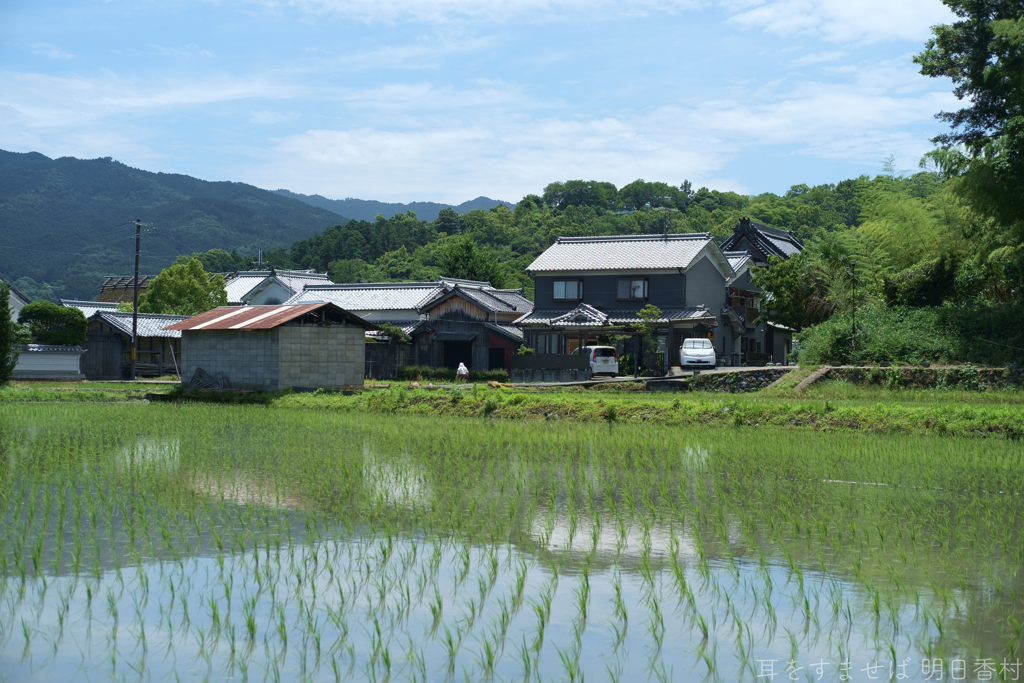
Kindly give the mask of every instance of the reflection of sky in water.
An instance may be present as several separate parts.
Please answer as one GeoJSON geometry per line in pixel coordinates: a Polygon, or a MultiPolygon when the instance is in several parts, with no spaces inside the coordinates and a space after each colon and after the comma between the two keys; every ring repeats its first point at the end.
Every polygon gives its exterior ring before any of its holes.
{"type": "MultiPolygon", "coordinates": [[[[75,575],[64,561],[57,574],[23,580],[13,571],[0,580],[0,681],[153,680],[385,680],[387,653],[392,680],[444,680],[452,670],[454,679],[482,680],[491,656],[498,680],[565,680],[575,665],[588,680],[790,680],[787,663],[795,659],[796,680],[819,680],[814,664],[825,663],[820,680],[840,681],[840,663],[849,661],[851,681],[889,680],[890,664],[912,660],[895,680],[926,681],[921,665],[935,643],[943,646],[944,680],[952,680],[951,659],[963,658],[965,680],[974,680],[981,655],[1001,663],[1005,650],[993,623],[1006,621],[1005,608],[1023,615],[1016,576],[966,576],[962,589],[938,567],[901,573],[902,588],[892,592],[890,578],[866,566],[866,577],[852,572],[850,555],[801,546],[800,537],[787,549],[762,537],[751,548],[739,518],[725,510],[707,538],[695,535],[692,515],[685,524],[645,511],[569,509],[561,498],[542,499],[513,545],[471,546],[439,537],[395,539],[392,547],[361,520],[356,537],[333,527],[316,542],[323,517],[309,525],[316,502],[267,467],[182,467],[182,440],[139,438],[114,450],[116,472],[172,479],[205,500],[206,524],[192,528],[182,512],[168,514],[176,538],[188,546],[151,558],[127,548],[121,508],[111,508],[100,556],[88,555],[84,567],[98,562],[102,573],[75,575]],[[219,556],[211,528],[246,537],[249,552],[219,556]],[[271,509],[275,525],[264,527],[247,513],[271,509]],[[251,643],[246,634],[247,607],[251,604],[257,632],[251,643]],[[585,569],[589,587],[586,621],[581,616],[585,569]],[[948,598],[939,601],[929,583],[937,579],[948,598]],[[440,598],[443,607],[436,625],[430,605],[440,598]],[[1002,578],[1006,595],[997,596],[995,578],[1002,578]],[[958,643],[958,632],[971,636],[971,646],[958,643]],[[523,572],[521,599],[517,601],[517,573],[523,572]],[[449,657],[448,635],[457,646],[449,657]]],[[[429,510],[442,499],[440,479],[409,451],[393,453],[354,443],[362,492],[372,509],[429,510]]],[[[480,497],[491,495],[502,481],[525,481],[538,474],[513,454],[506,464],[469,483],[480,497]]],[[[678,453],[685,472],[702,473],[711,457],[705,448],[688,447],[678,453]]],[[[580,469],[578,484],[600,490],[609,475],[588,464],[580,469]]],[[[43,567],[48,570],[56,532],[45,539],[43,567]]]]}
{"type": "MultiPolygon", "coordinates": [[[[681,598],[678,578],[663,561],[649,575],[596,561],[590,566],[587,620],[577,642],[583,574],[579,556],[566,559],[559,574],[512,547],[483,548],[416,540],[396,540],[386,560],[384,539],[370,537],[339,542],[328,541],[223,557],[193,557],[105,572],[100,579],[64,575],[32,580],[6,579],[0,610],[4,614],[0,666],[7,681],[130,679],[135,680],[241,680],[244,662],[250,680],[335,680],[334,668],[353,680],[384,677],[383,650],[387,648],[393,679],[443,680],[450,666],[445,628],[459,645],[453,661],[456,678],[482,679],[488,641],[496,654],[494,672],[500,679],[523,679],[523,648],[542,680],[567,679],[564,660],[576,661],[587,680],[657,680],[659,672],[672,680],[703,681],[709,669],[703,656],[714,662],[719,680],[752,680],[761,660],[773,660],[782,681],[795,641],[797,667],[832,661],[821,680],[838,680],[838,662],[851,661],[858,670],[878,660],[888,680],[889,638],[899,659],[913,658],[908,680],[925,680],[920,671],[922,627],[912,605],[901,606],[894,621],[884,610],[877,637],[863,588],[806,570],[802,581],[812,615],[809,619],[797,583],[787,567],[711,564],[703,575],[685,541],[680,544],[682,575],[694,598],[681,598]],[[251,644],[246,637],[246,604],[254,598],[257,632],[251,644]],[[832,612],[828,598],[839,591],[853,619],[832,612]],[[538,644],[539,619],[550,592],[550,610],[542,644],[538,644]],[[438,627],[432,630],[431,604],[439,594],[443,605],[438,627]],[[514,611],[517,573],[524,572],[521,606],[514,611]],[[708,624],[709,640],[703,640],[697,614],[708,624]],[[615,607],[618,593],[627,619],[615,607]],[[218,604],[217,628],[210,602],[218,604]],[[503,627],[503,606],[511,615],[503,627]],[[27,648],[24,628],[31,629],[27,648]]],[[[660,543],[667,531],[659,530],[650,535],[660,543]]],[[[853,680],[870,680],[862,671],[853,680]]]]}

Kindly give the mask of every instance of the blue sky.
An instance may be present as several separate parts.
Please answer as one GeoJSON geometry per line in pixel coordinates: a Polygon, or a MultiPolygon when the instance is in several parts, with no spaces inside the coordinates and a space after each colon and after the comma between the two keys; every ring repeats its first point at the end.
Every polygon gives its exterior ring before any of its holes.
{"type": "Polygon", "coordinates": [[[110,156],[132,166],[312,194],[393,201],[433,200],[457,203],[481,195],[514,201],[552,181],[579,178],[611,181],[620,186],[638,178],[756,194],[879,172],[883,158],[894,154],[899,167],[912,170],[942,127],[933,114],[958,107],[949,82],[920,76],[911,60],[929,36],[929,27],[953,19],[939,0],[474,0],[252,0],[248,1],[136,0],[26,2],[6,0],[0,6],[0,149],[85,158],[110,156]]]}

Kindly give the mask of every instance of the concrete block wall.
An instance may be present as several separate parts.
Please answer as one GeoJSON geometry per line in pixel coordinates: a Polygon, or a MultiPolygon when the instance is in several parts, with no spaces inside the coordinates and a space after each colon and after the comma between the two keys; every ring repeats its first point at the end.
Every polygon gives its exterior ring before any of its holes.
{"type": "Polygon", "coordinates": [[[226,375],[232,387],[276,391],[279,387],[279,370],[280,348],[278,336],[281,327],[269,330],[200,330],[183,332],[181,368],[183,382],[189,382],[198,367],[210,373],[220,372],[226,375]]]}
{"type": "Polygon", "coordinates": [[[325,327],[305,325],[301,326],[284,326],[279,329],[281,350],[279,383],[281,388],[292,387],[337,387],[345,384],[362,386],[365,368],[365,337],[363,328],[358,326],[331,326],[325,327]]]}

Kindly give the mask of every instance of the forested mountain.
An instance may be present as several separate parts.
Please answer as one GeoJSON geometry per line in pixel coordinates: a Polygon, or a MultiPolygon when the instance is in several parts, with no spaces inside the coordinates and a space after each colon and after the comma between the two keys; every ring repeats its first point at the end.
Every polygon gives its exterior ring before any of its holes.
{"type": "MultiPolygon", "coordinates": [[[[489,280],[508,286],[532,288],[524,268],[559,236],[630,234],[672,232],[709,232],[720,241],[729,235],[742,217],[750,217],[776,227],[791,230],[802,239],[860,259],[863,273],[877,279],[919,262],[933,251],[952,248],[949,235],[958,234],[963,217],[951,208],[955,203],[936,174],[927,172],[904,176],[890,168],[876,178],[863,177],[815,187],[797,185],[781,196],[770,193],[748,196],[702,188],[694,191],[688,181],[678,186],[638,180],[619,189],[609,182],[571,181],[550,183],[540,195],[526,195],[512,211],[503,205],[460,215],[446,207],[433,222],[408,213],[369,221],[355,221],[330,227],[326,231],[265,254],[276,266],[327,269],[336,281],[381,281],[456,276],[441,266],[452,250],[462,250],[463,260],[475,263],[486,272],[470,272],[472,268],[462,267],[462,276],[489,280]]],[[[212,270],[227,255],[202,255],[212,270]]]]}
{"type": "Polygon", "coordinates": [[[457,205],[451,205],[434,202],[390,203],[368,200],[349,198],[342,200],[332,200],[319,195],[304,195],[279,188],[276,193],[305,202],[313,206],[326,209],[357,220],[373,221],[379,213],[386,218],[412,211],[419,218],[428,222],[435,220],[443,208],[453,208],[457,214],[464,214],[475,209],[486,210],[501,204],[511,209],[515,208],[514,204],[481,196],[457,205]]]}
{"type": "Polygon", "coordinates": [[[178,254],[220,248],[236,248],[245,254],[286,245],[348,220],[333,212],[242,183],[204,181],[182,175],[146,172],[109,159],[82,160],[68,157],[52,159],[37,153],[18,154],[0,150],[0,274],[32,298],[91,298],[97,294],[103,275],[130,273],[133,266],[133,229],[127,223],[137,217],[150,225],[143,232],[141,266],[143,273],[154,274],[174,261],[178,254]]]}

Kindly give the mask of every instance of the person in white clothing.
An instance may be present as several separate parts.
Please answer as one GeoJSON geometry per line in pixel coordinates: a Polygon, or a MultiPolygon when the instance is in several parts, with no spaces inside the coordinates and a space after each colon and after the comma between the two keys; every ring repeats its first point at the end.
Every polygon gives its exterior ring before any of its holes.
{"type": "Polygon", "coordinates": [[[469,372],[467,367],[462,363],[460,362],[456,372],[456,377],[458,381],[467,381],[469,372]]]}

